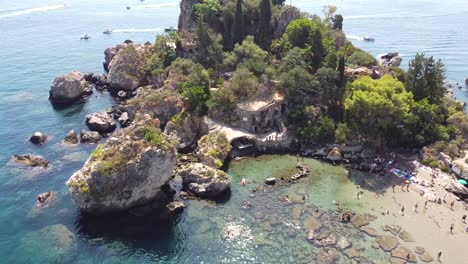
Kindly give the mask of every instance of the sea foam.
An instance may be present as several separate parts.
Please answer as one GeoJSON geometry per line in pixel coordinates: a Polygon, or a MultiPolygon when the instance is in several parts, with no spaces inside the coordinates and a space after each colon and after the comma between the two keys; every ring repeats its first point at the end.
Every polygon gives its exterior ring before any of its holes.
{"type": "Polygon", "coordinates": [[[17,10],[13,10],[10,12],[4,12],[0,13],[0,18],[14,17],[19,16],[26,15],[39,12],[46,12],[54,10],[64,9],[67,6],[64,4],[62,5],[57,5],[40,7],[24,9],[17,10]]]}

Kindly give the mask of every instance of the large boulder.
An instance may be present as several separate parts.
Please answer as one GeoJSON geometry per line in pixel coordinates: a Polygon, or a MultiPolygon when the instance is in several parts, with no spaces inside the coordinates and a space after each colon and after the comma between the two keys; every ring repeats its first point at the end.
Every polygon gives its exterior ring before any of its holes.
{"type": "Polygon", "coordinates": [[[118,52],[121,49],[127,45],[124,44],[120,44],[113,47],[108,48],[104,51],[105,59],[103,66],[105,70],[105,71],[109,71],[109,65],[112,60],[118,52]]]}
{"type": "Polygon", "coordinates": [[[72,263],[78,251],[78,244],[75,236],[66,226],[59,224],[48,226],[37,231],[31,232],[27,234],[20,240],[19,245],[16,249],[17,253],[13,254],[15,260],[8,263],[72,263]]]}
{"type": "Polygon", "coordinates": [[[205,165],[201,163],[192,163],[180,171],[184,187],[194,194],[201,197],[215,197],[220,195],[224,193],[230,189],[231,177],[223,171],[205,165]]]}
{"type": "Polygon", "coordinates": [[[107,82],[111,87],[113,91],[131,91],[143,85],[145,81],[145,73],[141,70],[145,64],[145,49],[143,46],[130,44],[120,49],[110,62],[108,67],[109,71],[107,78],[107,82]]]}
{"type": "Polygon", "coordinates": [[[79,139],[75,131],[74,130],[70,130],[67,134],[64,139],[64,143],[71,144],[77,144],[79,141],[79,139]]]}
{"type": "Polygon", "coordinates": [[[338,147],[333,148],[328,154],[327,157],[328,160],[333,161],[341,161],[342,159],[341,153],[338,147]]]}
{"type": "Polygon", "coordinates": [[[112,116],[107,113],[108,112],[103,111],[90,114],[86,116],[86,124],[92,131],[96,131],[103,134],[112,132],[114,131],[116,127],[116,123],[112,116]]]}
{"type": "Polygon", "coordinates": [[[59,104],[68,104],[79,100],[82,96],[86,94],[87,88],[87,83],[84,78],[84,74],[76,71],[72,71],[72,72],[62,75],[56,78],[52,83],[51,88],[49,92],[49,99],[52,103],[59,104]]]}
{"type": "Polygon", "coordinates": [[[157,120],[145,119],[118,132],[104,144],[98,146],[84,165],[82,169],[73,174],[67,182],[72,200],[83,211],[96,214],[119,211],[124,211],[136,206],[152,203],[156,197],[161,197],[174,169],[177,155],[174,142],[159,130],[157,120]]]}
{"type": "Polygon", "coordinates": [[[183,103],[180,94],[173,90],[163,88],[159,89],[155,89],[151,86],[147,86],[139,89],[137,96],[128,101],[128,105],[132,108],[134,112],[139,112],[148,113],[158,118],[163,126],[167,124],[174,116],[182,110],[183,103]]]}
{"type": "Polygon", "coordinates": [[[34,132],[31,136],[29,140],[34,144],[44,144],[48,137],[44,133],[40,132],[34,132]]]}
{"type": "Polygon", "coordinates": [[[49,166],[50,162],[41,156],[37,155],[25,154],[21,154],[17,155],[14,155],[14,159],[16,163],[27,166],[36,167],[45,167],[49,166]]]}
{"type": "Polygon", "coordinates": [[[225,160],[229,154],[232,149],[232,147],[224,133],[217,131],[211,133],[200,138],[198,142],[198,148],[196,152],[197,157],[205,164],[217,168],[221,168],[223,165],[225,160]]]}
{"type": "Polygon", "coordinates": [[[204,122],[198,117],[190,115],[185,112],[177,115],[168,122],[165,128],[164,133],[174,138],[178,143],[177,150],[185,150],[189,149],[196,143],[196,139],[200,137],[201,131],[208,129],[202,129],[204,122]]]}
{"type": "Polygon", "coordinates": [[[402,57],[400,57],[398,52],[392,52],[381,56],[378,61],[381,66],[386,67],[399,67],[402,61],[402,57]]]}
{"type": "Polygon", "coordinates": [[[99,142],[102,138],[102,137],[98,132],[94,131],[90,131],[82,130],[80,133],[80,139],[81,143],[90,144],[95,144],[99,142]]]}

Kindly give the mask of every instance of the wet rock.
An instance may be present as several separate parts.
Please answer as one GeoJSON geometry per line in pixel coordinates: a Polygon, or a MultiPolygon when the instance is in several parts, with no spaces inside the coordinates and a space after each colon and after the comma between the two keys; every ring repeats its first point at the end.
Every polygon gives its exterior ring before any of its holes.
{"type": "Polygon", "coordinates": [[[415,253],[420,255],[424,253],[425,251],[426,250],[422,247],[418,246],[414,248],[415,252],[415,253]]]}
{"type": "Polygon", "coordinates": [[[401,227],[397,225],[386,225],[382,227],[383,231],[386,231],[392,233],[394,235],[399,235],[397,234],[401,231],[401,227]]]}
{"type": "Polygon", "coordinates": [[[91,79],[91,83],[95,84],[96,86],[101,87],[105,86],[107,83],[107,75],[103,74],[94,74],[91,79]]]}
{"type": "Polygon", "coordinates": [[[411,234],[408,232],[404,230],[399,234],[399,238],[406,242],[414,242],[414,240],[411,234]]]}
{"type": "Polygon", "coordinates": [[[50,162],[41,156],[37,155],[27,154],[21,154],[17,155],[14,155],[14,159],[16,163],[27,166],[36,167],[45,167],[49,166],[50,162]]]}
{"type": "Polygon", "coordinates": [[[396,248],[398,245],[399,244],[398,239],[392,236],[380,236],[378,237],[377,237],[376,241],[382,249],[386,251],[390,251],[396,248]]]}
{"type": "Polygon", "coordinates": [[[80,99],[85,93],[87,83],[84,77],[83,73],[72,71],[72,72],[62,75],[54,79],[52,83],[51,88],[49,92],[49,99],[52,103],[59,104],[67,104],[72,103],[80,99]]]}
{"type": "Polygon", "coordinates": [[[33,144],[44,144],[48,137],[47,136],[41,132],[34,132],[29,139],[33,144]]]}
{"type": "Polygon", "coordinates": [[[96,131],[103,134],[112,132],[116,129],[116,124],[114,120],[111,115],[104,111],[100,112],[98,112],[90,114],[86,116],[86,124],[90,129],[92,131],[96,131]]]}
{"type": "Polygon", "coordinates": [[[400,246],[392,250],[391,255],[392,257],[402,259],[408,262],[412,263],[416,263],[417,261],[416,255],[409,249],[403,246],[400,246]]]}
{"type": "Polygon", "coordinates": [[[360,230],[368,235],[373,237],[377,237],[378,235],[378,234],[377,230],[371,227],[363,226],[365,227],[361,227],[360,230]]]}
{"type": "Polygon", "coordinates": [[[342,251],[351,247],[352,245],[352,243],[345,237],[341,237],[338,241],[336,245],[338,249],[342,250],[342,251]]]}
{"type": "Polygon", "coordinates": [[[273,178],[268,178],[265,180],[265,184],[270,185],[275,185],[276,181],[276,178],[272,177],[273,178]]]}
{"type": "Polygon", "coordinates": [[[354,215],[356,216],[352,217],[351,222],[355,227],[360,228],[360,227],[368,225],[371,221],[375,220],[375,216],[369,215],[370,214],[366,214],[362,215],[354,215]]]}
{"type": "Polygon", "coordinates": [[[80,133],[80,139],[81,143],[90,144],[95,144],[99,142],[102,138],[102,137],[98,132],[94,131],[88,131],[82,130],[80,133]]]}
{"type": "Polygon", "coordinates": [[[393,264],[406,264],[407,262],[405,260],[393,257],[390,258],[390,263],[393,264]]]}
{"type": "Polygon", "coordinates": [[[380,245],[379,247],[379,243],[376,242],[378,241],[373,241],[371,245],[373,248],[378,249],[379,249],[380,245]]]}
{"type": "Polygon", "coordinates": [[[130,124],[131,120],[130,121],[129,116],[127,112],[123,112],[125,113],[122,113],[118,119],[119,124],[120,122],[121,127],[126,127],[130,124]]]}
{"type": "Polygon", "coordinates": [[[352,259],[353,258],[357,258],[361,256],[361,253],[355,249],[354,248],[350,248],[348,249],[343,252],[347,257],[352,259]]]}
{"type": "Polygon", "coordinates": [[[311,216],[304,221],[304,228],[307,233],[313,232],[317,232],[322,226],[321,222],[315,217],[311,216]]]}
{"type": "Polygon", "coordinates": [[[72,263],[78,251],[77,241],[75,236],[68,228],[60,224],[48,226],[37,231],[26,234],[20,241],[18,248],[16,249],[17,253],[14,254],[16,263],[72,263]]]}
{"type": "Polygon", "coordinates": [[[189,190],[196,195],[202,197],[215,197],[223,194],[230,189],[231,177],[223,171],[221,170],[210,167],[201,163],[194,163],[188,165],[179,172],[182,177],[183,186],[189,190]]]}
{"type": "Polygon", "coordinates": [[[46,203],[46,202],[50,197],[52,193],[53,192],[47,192],[43,193],[39,195],[38,195],[37,199],[39,203],[43,204],[46,203]]]}
{"type": "Polygon", "coordinates": [[[333,233],[326,231],[327,232],[323,232],[315,233],[311,238],[313,239],[308,238],[315,246],[320,247],[329,247],[335,245],[337,241],[337,236],[333,233]]]}
{"type": "Polygon", "coordinates": [[[127,97],[127,92],[122,90],[117,92],[117,97],[121,98],[122,99],[128,98],[127,97]]]}
{"type": "Polygon", "coordinates": [[[304,208],[304,206],[302,205],[295,205],[293,208],[293,219],[295,220],[299,220],[302,215],[304,208]]]}
{"type": "Polygon", "coordinates": [[[433,262],[434,260],[434,259],[431,255],[431,254],[427,252],[423,252],[425,253],[422,253],[419,257],[421,261],[429,263],[429,262],[433,262]]]}
{"type": "Polygon", "coordinates": [[[317,257],[317,263],[324,264],[331,264],[336,263],[336,262],[339,258],[339,252],[335,249],[331,248],[333,249],[322,249],[319,253],[317,257]]]}
{"type": "Polygon", "coordinates": [[[65,138],[64,139],[64,143],[71,144],[77,144],[79,141],[79,139],[75,131],[74,130],[70,130],[67,134],[65,138]]]}
{"type": "Polygon", "coordinates": [[[342,158],[341,153],[338,147],[335,147],[328,153],[327,158],[328,160],[333,161],[341,161],[342,158]]]}
{"type": "Polygon", "coordinates": [[[185,203],[181,201],[174,201],[166,205],[167,210],[168,208],[169,213],[174,214],[178,214],[182,212],[186,207],[185,203]]]}

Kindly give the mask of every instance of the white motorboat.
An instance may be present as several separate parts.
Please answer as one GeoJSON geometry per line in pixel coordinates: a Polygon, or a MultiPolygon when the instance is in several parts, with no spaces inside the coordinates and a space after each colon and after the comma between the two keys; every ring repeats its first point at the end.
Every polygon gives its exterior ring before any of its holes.
{"type": "Polygon", "coordinates": [[[112,33],[112,29],[106,28],[103,32],[103,34],[111,34],[112,33]]]}
{"type": "Polygon", "coordinates": [[[82,36],[81,39],[87,40],[91,38],[92,37],[88,34],[86,34],[82,36]]]}
{"type": "Polygon", "coordinates": [[[371,36],[365,36],[362,38],[366,41],[371,41],[369,42],[375,41],[375,38],[371,36]]]}
{"type": "Polygon", "coordinates": [[[165,28],[164,31],[167,32],[173,32],[178,31],[172,26],[168,27],[170,28],[165,28]]]}

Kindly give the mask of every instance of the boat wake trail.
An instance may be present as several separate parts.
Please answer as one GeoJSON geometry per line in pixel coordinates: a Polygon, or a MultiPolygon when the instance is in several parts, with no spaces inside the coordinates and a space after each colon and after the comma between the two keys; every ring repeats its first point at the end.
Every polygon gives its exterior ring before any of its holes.
{"type": "Polygon", "coordinates": [[[38,12],[46,12],[54,10],[64,9],[67,6],[64,4],[62,5],[47,6],[34,8],[24,9],[5,11],[0,12],[0,18],[14,17],[24,15],[26,15],[38,12]]]}
{"type": "Polygon", "coordinates": [[[111,31],[114,33],[135,33],[142,32],[140,33],[151,32],[161,32],[165,30],[161,28],[149,28],[147,29],[115,29],[111,31]]]}
{"type": "Polygon", "coordinates": [[[352,34],[345,36],[349,39],[363,41],[364,39],[364,37],[355,35],[351,35],[352,34]]]}
{"type": "Polygon", "coordinates": [[[157,9],[167,7],[174,7],[179,6],[179,3],[177,2],[173,3],[166,3],[156,4],[140,5],[132,7],[132,9],[157,9]]]}

